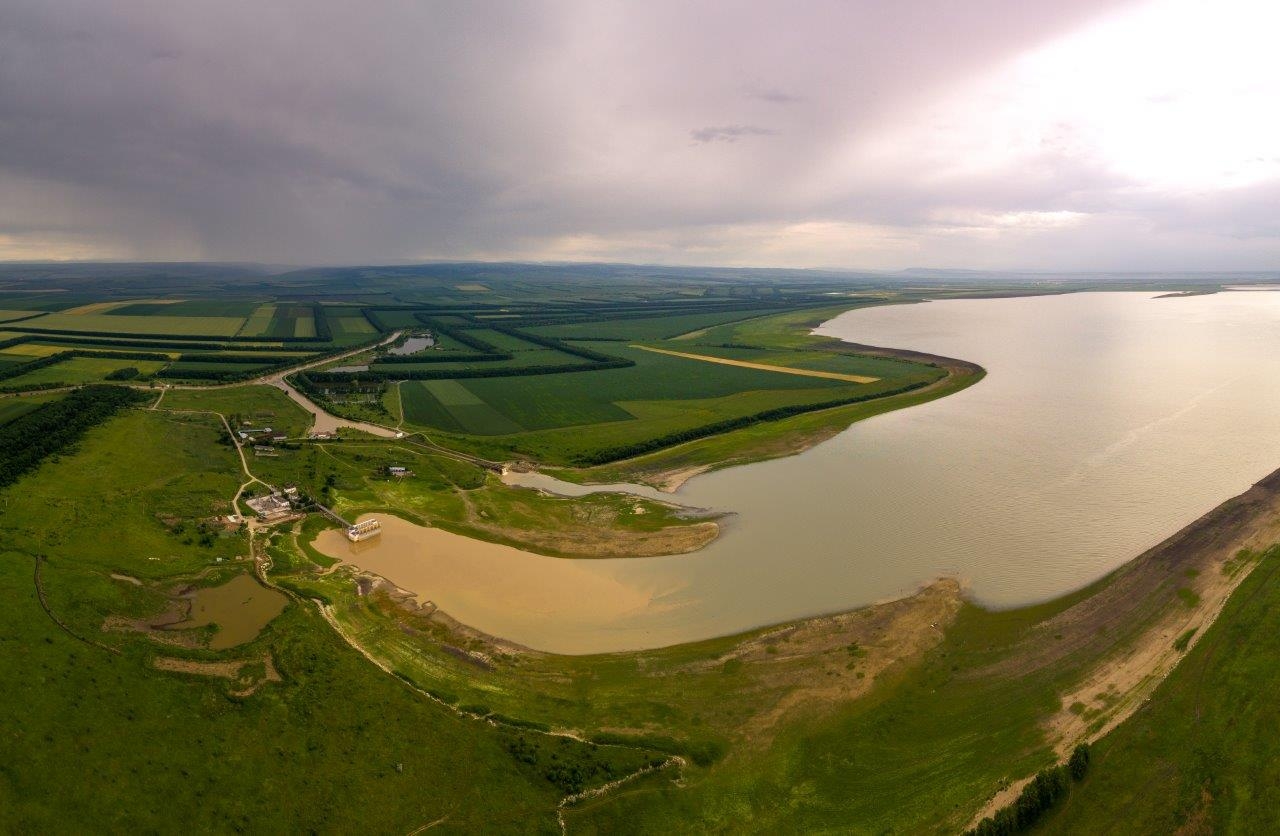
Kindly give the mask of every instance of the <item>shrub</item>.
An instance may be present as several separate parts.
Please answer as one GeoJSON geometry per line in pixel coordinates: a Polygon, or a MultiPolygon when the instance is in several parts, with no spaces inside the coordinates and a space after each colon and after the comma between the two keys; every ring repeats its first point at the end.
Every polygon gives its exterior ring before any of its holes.
{"type": "Polygon", "coordinates": [[[1087,772],[1090,760],[1090,751],[1087,743],[1081,743],[1074,748],[1068,761],[1067,767],[1073,779],[1078,782],[1084,778],[1087,772]]]}

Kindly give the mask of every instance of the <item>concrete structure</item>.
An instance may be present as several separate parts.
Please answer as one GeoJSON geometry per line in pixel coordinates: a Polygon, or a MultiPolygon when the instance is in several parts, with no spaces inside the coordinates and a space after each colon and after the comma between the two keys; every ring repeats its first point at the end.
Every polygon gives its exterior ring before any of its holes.
{"type": "Polygon", "coordinates": [[[246,499],[245,503],[258,515],[259,519],[268,522],[278,520],[290,514],[292,510],[290,502],[279,492],[274,492],[268,496],[246,499]]]}
{"type": "Polygon", "coordinates": [[[379,521],[371,518],[351,525],[347,530],[347,538],[353,542],[359,542],[380,534],[381,526],[379,521]]]}

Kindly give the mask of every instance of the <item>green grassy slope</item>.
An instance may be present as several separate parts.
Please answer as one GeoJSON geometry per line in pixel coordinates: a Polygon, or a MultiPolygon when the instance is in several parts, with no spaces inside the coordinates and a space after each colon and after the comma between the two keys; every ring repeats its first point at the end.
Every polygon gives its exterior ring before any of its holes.
{"type": "Polygon", "coordinates": [[[135,410],[89,432],[74,455],[63,455],[0,494],[6,521],[0,539],[0,707],[7,721],[0,739],[0,830],[66,833],[87,826],[109,831],[216,831],[407,832],[438,819],[464,831],[557,832],[554,808],[565,792],[565,777],[551,770],[552,745],[560,763],[577,764],[596,779],[648,762],[644,753],[544,740],[517,746],[518,733],[459,716],[376,669],[338,639],[311,604],[293,603],[250,644],[220,654],[103,627],[105,619],[154,617],[175,584],[214,584],[245,568],[217,562],[245,552],[244,536],[225,531],[203,544],[188,536],[200,521],[223,510],[237,482],[238,464],[214,420],[135,410]],[[158,656],[193,660],[258,659],[268,653],[283,680],[240,697],[219,677],[162,672],[152,666],[158,656]],[[33,579],[37,555],[49,608],[80,640],[58,626],[41,608],[33,579]],[[139,584],[111,578],[113,572],[140,579],[139,584]]]}
{"type": "Polygon", "coordinates": [[[1126,723],[1094,745],[1090,775],[1042,829],[1049,833],[1280,833],[1280,809],[1276,794],[1280,781],[1280,760],[1276,756],[1276,729],[1280,721],[1280,663],[1280,557],[1274,548],[1231,598],[1215,624],[1142,708],[1126,723]]]}

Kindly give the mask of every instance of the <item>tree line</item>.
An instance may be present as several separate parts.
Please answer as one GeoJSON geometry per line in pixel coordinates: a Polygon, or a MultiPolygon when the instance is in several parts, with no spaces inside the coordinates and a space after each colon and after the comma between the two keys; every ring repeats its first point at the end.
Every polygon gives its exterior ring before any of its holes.
{"type": "Polygon", "coordinates": [[[36,467],[47,457],[64,449],[79,439],[91,427],[105,420],[122,408],[144,401],[148,396],[131,389],[117,386],[94,385],[76,389],[64,398],[44,405],[0,427],[0,487],[11,484],[36,467]]]}
{"type": "Polygon", "coordinates": [[[768,421],[774,421],[810,412],[855,404],[874,399],[884,398],[906,393],[929,385],[929,381],[919,381],[894,388],[809,404],[799,404],[775,408],[752,414],[724,420],[671,433],[626,445],[620,445],[574,456],[574,464],[581,466],[599,465],[631,458],[679,444],[723,433],[768,421]]]}
{"type": "MultiPolygon", "coordinates": [[[[320,320],[316,320],[317,324],[317,336],[254,337],[241,335],[230,336],[181,334],[177,333],[138,333],[114,331],[102,331],[59,329],[43,329],[27,327],[11,327],[5,324],[5,330],[40,336],[45,335],[76,337],[131,338],[180,341],[184,343],[215,340],[230,342],[250,342],[275,341],[287,343],[310,343],[329,342],[332,338],[320,336],[320,320]]],[[[330,333],[326,320],[323,326],[325,333],[330,333]]]]}
{"type": "Polygon", "coordinates": [[[1073,750],[1066,764],[1057,765],[1041,771],[1027,784],[1014,802],[1002,808],[993,815],[984,819],[975,827],[966,832],[965,836],[1011,836],[1029,831],[1070,792],[1070,781],[1082,781],[1088,771],[1090,756],[1088,744],[1081,743],[1073,750]]]}

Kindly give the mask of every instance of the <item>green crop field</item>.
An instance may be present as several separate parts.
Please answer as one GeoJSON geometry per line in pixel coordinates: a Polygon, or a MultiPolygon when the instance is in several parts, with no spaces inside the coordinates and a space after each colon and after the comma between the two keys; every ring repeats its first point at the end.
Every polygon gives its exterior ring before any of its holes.
{"type": "Polygon", "coordinates": [[[112,308],[104,313],[113,316],[135,316],[244,318],[250,316],[258,306],[258,303],[250,301],[202,299],[173,302],[141,302],[112,308]]]}
{"type": "Polygon", "coordinates": [[[482,435],[498,435],[518,432],[523,428],[469,390],[461,381],[449,380],[415,381],[404,384],[402,389],[406,419],[412,422],[426,424],[432,419],[440,421],[442,428],[482,435]]]}
{"type": "Polygon", "coordinates": [[[29,321],[32,327],[37,327],[44,330],[106,332],[128,335],[147,335],[172,334],[209,336],[214,337],[235,335],[244,321],[244,317],[208,316],[175,316],[158,313],[144,316],[123,316],[110,313],[82,314],[57,313],[29,321]]]}
{"type": "Polygon", "coordinates": [[[276,306],[272,304],[262,304],[255,308],[242,325],[239,332],[239,336],[267,337],[276,311],[276,306]]]}
{"type": "Polygon", "coordinates": [[[307,337],[315,337],[315,327],[311,306],[289,305],[277,305],[269,326],[264,336],[272,338],[307,337]]]}
{"type": "Polygon", "coordinates": [[[162,404],[166,410],[181,411],[187,410],[220,412],[230,420],[248,420],[259,426],[269,426],[294,438],[302,436],[310,425],[311,416],[281,390],[273,386],[263,385],[246,385],[206,390],[173,389],[166,392],[162,404]]]}
{"type": "Polygon", "coordinates": [[[349,338],[366,339],[374,336],[377,332],[364,316],[359,314],[350,314],[336,315],[333,309],[326,309],[326,315],[336,340],[345,340],[349,338]]]}
{"type": "Polygon", "coordinates": [[[375,308],[373,312],[377,318],[389,328],[393,329],[402,328],[419,328],[423,325],[415,316],[413,311],[397,310],[381,310],[375,308]]]}
{"type": "Polygon", "coordinates": [[[241,373],[254,371],[269,368],[270,363],[243,363],[184,361],[170,364],[166,370],[169,377],[180,377],[183,372],[212,372],[241,373]]]}
{"type": "Polygon", "coordinates": [[[723,323],[765,315],[776,312],[768,310],[753,310],[710,313],[684,313],[675,315],[644,318],[622,319],[560,325],[532,327],[528,330],[534,333],[566,339],[584,338],[588,339],[597,338],[643,341],[669,339],[723,323]]]}
{"type": "Polygon", "coordinates": [[[38,386],[54,383],[72,385],[103,381],[110,372],[129,367],[137,368],[142,375],[150,375],[167,365],[162,361],[84,357],[74,357],[67,360],[44,367],[4,381],[5,387],[38,386]]]}
{"type": "Polygon", "coordinates": [[[0,425],[5,424],[33,410],[43,404],[61,397],[61,395],[51,394],[50,395],[0,398],[0,425]]]}

